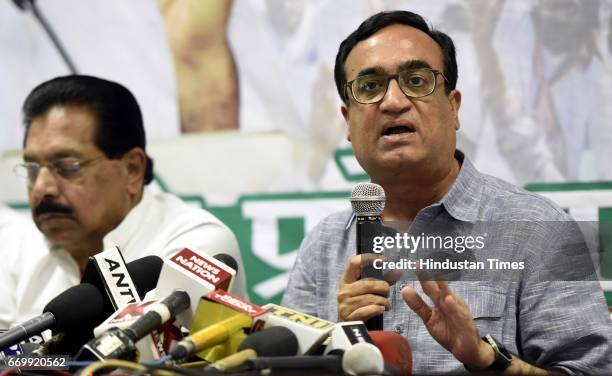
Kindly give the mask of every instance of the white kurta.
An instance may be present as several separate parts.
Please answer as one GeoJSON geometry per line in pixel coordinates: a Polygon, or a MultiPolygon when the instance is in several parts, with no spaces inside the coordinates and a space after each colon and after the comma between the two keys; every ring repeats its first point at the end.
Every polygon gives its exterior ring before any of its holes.
{"type": "MultiPolygon", "coordinates": [[[[229,228],[210,213],[200,208],[189,206],[177,197],[167,193],[154,193],[146,188],[141,202],[127,215],[119,226],[105,236],[103,240],[104,250],[118,245],[127,263],[148,255],[164,257],[183,247],[201,250],[211,255],[222,253],[230,254],[238,263],[238,270],[232,293],[247,298],[245,274],[236,238],[229,228]]],[[[5,238],[3,230],[0,270],[0,328],[6,328],[12,323],[21,322],[40,314],[47,303],[66,289],[80,282],[81,275],[77,264],[67,251],[54,247],[49,248],[35,229],[28,228],[27,223],[16,227],[5,238]],[[27,230],[35,235],[23,235],[27,230]]]]}

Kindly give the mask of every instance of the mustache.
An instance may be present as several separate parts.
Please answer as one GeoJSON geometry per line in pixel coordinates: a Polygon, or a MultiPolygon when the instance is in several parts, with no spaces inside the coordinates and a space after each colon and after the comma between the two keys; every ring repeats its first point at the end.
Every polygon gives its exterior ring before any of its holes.
{"type": "Polygon", "coordinates": [[[58,204],[43,201],[35,208],[34,214],[36,217],[43,214],[47,213],[66,214],[72,214],[73,210],[66,206],[58,204]]]}

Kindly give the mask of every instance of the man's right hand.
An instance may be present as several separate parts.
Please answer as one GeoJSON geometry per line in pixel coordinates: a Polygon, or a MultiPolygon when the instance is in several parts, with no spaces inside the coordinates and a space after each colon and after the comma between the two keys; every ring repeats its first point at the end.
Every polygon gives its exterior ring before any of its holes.
{"type": "Polygon", "coordinates": [[[337,295],[338,309],[338,321],[356,321],[360,320],[365,321],[375,316],[382,314],[385,310],[390,309],[390,303],[388,299],[390,288],[389,283],[383,280],[364,279],[360,281],[362,267],[375,258],[375,254],[363,254],[351,257],[340,282],[339,290],[337,295]]]}

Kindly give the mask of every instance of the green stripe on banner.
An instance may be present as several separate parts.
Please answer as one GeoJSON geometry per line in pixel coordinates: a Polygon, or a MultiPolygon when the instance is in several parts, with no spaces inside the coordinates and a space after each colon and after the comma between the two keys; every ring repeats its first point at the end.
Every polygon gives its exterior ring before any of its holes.
{"type": "Polygon", "coordinates": [[[605,299],[606,297],[607,305],[610,307],[612,307],[612,291],[604,291],[605,299]]]}
{"type": "Polygon", "coordinates": [[[599,236],[600,268],[602,277],[609,279],[612,279],[612,208],[604,207],[599,207],[599,227],[598,232],[599,236]]]}
{"type": "Polygon", "coordinates": [[[594,182],[582,183],[578,182],[574,183],[538,183],[528,184],[524,186],[525,190],[536,192],[548,192],[571,191],[578,191],[601,190],[612,190],[612,182],[606,181],[608,182],[594,182]]]}

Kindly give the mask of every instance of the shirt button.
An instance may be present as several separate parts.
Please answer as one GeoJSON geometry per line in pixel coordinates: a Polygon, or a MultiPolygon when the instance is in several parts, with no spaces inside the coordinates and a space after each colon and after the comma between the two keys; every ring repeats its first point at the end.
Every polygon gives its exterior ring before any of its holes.
{"type": "Polygon", "coordinates": [[[395,326],[394,330],[399,334],[402,334],[403,332],[402,328],[398,325],[399,326],[395,326]]]}

